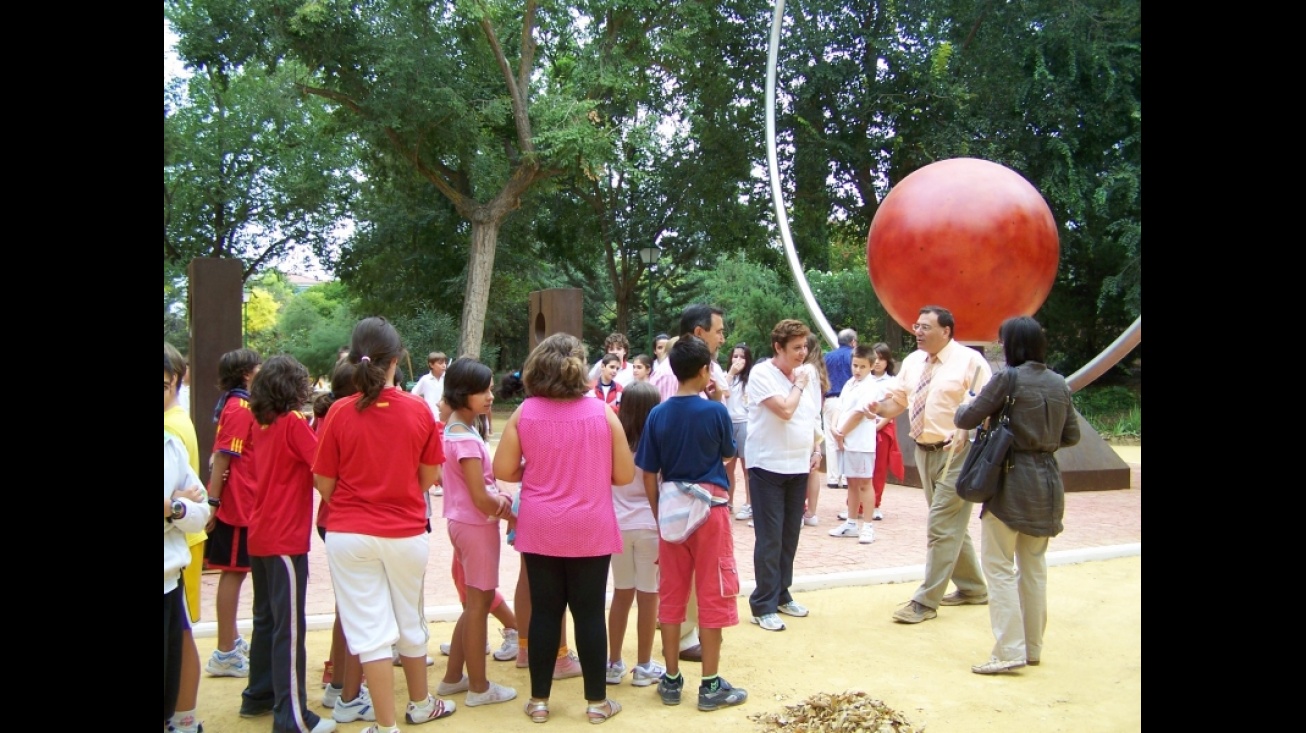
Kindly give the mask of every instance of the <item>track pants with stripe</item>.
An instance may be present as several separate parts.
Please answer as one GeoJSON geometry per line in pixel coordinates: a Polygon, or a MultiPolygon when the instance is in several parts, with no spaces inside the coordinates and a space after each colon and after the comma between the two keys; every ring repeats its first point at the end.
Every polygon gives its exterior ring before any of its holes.
{"type": "Polygon", "coordinates": [[[308,575],[307,555],[251,556],[253,591],[253,632],[250,653],[250,673],[247,687],[243,693],[245,705],[256,709],[272,704],[274,733],[308,733],[319,722],[319,716],[307,708],[305,679],[306,667],[304,605],[308,575]]]}

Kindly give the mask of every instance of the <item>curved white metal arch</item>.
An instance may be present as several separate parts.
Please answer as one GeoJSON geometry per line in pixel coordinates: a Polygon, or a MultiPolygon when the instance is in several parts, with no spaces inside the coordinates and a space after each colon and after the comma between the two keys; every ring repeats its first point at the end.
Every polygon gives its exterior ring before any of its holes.
{"type": "MultiPolygon", "coordinates": [[[[776,0],[769,44],[765,93],[767,153],[771,191],[777,219],[777,224],[788,262],[808,310],[818,329],[832,348],[837,347],[837,337],[812,292],[797,254],[790,231],[780,183],[776,146],[775,112],[776,92],[775,87],[780,35],[783,23],[784,0],[776,0]]],[[[1074,392],[1082,389],[1124,358],[1141,340],[1141,315],[1115,341],[1087,364],[1066,379],[1074,392]]]]}

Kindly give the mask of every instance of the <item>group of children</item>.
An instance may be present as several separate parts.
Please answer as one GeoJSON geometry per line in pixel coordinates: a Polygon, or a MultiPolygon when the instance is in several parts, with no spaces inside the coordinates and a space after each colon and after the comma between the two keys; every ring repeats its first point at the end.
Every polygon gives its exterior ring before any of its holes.
{"type": "MultiPolygon", "coordinates": [[[[218,424],[208,490],[198,485],[194,427],[177,419],[176,390],[186,369],[180,355],[165,345],[165,732],[194,733],[203,729],[194,718],[199,659],[187,623],[196,619],[199,559],[194,554],[208,529],[208,566],[221,571],[217,595],[217,647],[205,666],[210,675],[249,677],[239,712],[244,718],[272,713],[274,730],[328,733],[338,722],[379,721],[368,733],[395,731],[391,654],[409,679],[408,722],[424,722],[451,714],[456,706],[426,693],[426,626],[419,604],[429,519],[413,513],[411,498],[349,485],[388,478],[384,459],[364,449],[395,450],[418,470],[400,483],[416,482],[421,494],[437,483],[445,486],[444,514],[454,552],[454,576],[464,608],[448,646],[449,666],[436,691],[441,697],[465,691],[468,707],[513,700],[517,691],[489,680],[482,648],[489,651],[487,617],[494,613],[506,627],[503,661],[526,657],[526,640],[517,638],[516,620],[498,592],[501,520],[512,530],[516,514],[511,497],[497,490],[482,425],[494,401],[491,369],[473,359],[456,359],[439,378],[438,414],[423,418],[405,402],[422,405],[409,394],[370,382],[389,378],[398,356],[397,335],[382,319],[368,319],[382,344],[355,342],[332,376],[332,392],[317,400],[312,421],[301,412],[311,395],[307,370],[290,356],[276,356],[263,365],[257,354],[244,348],[224,355],[218,367],[224,392],[214,413],[218,424]],[[326,541],[338,603],[323,704],[333,709],[331,719],[319,717],[305,704],[304,603],[314,487],[324,496],[315,524],[326,541]],[[360,553],[411,573],[406,591],[391,587],[380,604],[364,600],[372,578],[357,565],[360,553]],[[245,575],[253,574],[255,631],[252,646],[236,635],[235,615],[245,575]],[[394,529],[394,513],[425,520],[425,527],[394,529]],[[367,416],[393,418],[397,407],[406,417],[401,429],[367,416]],[[421,536],[421,551],[394,543],[421,536]],[[329,443],[328,458],[320,456],[319,438],[329,443]]],[[[608,617],[608,684],[655,685],[664,704],[679,704],[684,683],[676,655],[691,589],[696,592],[703,664],[697,703],[705,711],[743,703],[748,694],[719,676],[722,629],[737,624],[738,579],[730,520],[737,455],[746,435],[746,404],[703,399],[713,357],[706,343],[694,336],[671,340],[664,359],[681,388],[665,402],[647,378],[655,364],[644,354],[625,364],[626,338],[614,333],[597,365],[595,395],[614,405],[638,470],[631,483],[613,487],[613,503],[625,547],[612,558],[613,598],[608,617]],[[706,520],[683,541],[669,542],[658,535],[659,499],[679,484],[697,484],[712,496],[706,520]],[[629,670],[621,654],[631,607],[638,608],[636,662],[629,670]],[[652,659],[655,632],[660,627],[666,663],[652,659]]],[[[831,535],[860,537],[859,505],[878,506],[879,491],[868,492],[875,469],[876,426],[851,409],[837,431],[842,473],[850,478],[848,523],[831,535]]],[[[843,399],[849,406],[870,402],[892,370],[892,356],[876,347],[858,348],[843,399]]],[[[742,343],[731,352],[731,395],[744,395],[753,354],[742,343]]],[[[558,664],[570,661],[563,638],[558,664]]]]}
{"type": "Polygon", "coordinates": [[[627,360],[626,356],[629,351],[629,342],[623,333],[612,333],[605,339],[603,356],[596,362],[589,375],[594,384],[592,391],[593,396],[604,401],[619,413],[623,399],[623,392],[635,383],[648,381],[652,374],[654,367],[654,360],[646,354],[639,354],[627,360]]]}

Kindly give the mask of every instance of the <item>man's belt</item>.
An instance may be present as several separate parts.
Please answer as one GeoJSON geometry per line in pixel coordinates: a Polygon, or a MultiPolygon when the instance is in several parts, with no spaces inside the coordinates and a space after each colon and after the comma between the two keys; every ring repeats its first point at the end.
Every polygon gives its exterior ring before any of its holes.
{"type": "Polygon", "coordinates": [[[917,443],[917,447],[924,452],[936,452],[945,448],[951,445],[951,440],[927,444],[923,443],[917,443]]]}

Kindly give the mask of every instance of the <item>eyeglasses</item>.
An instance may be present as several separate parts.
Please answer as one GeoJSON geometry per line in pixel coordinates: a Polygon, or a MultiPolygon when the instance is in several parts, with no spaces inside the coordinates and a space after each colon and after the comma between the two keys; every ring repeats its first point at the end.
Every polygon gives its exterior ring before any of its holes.
{"type": "Polygon", "coordinates": [[[928,324],[915,323],[910,327],[913,332],[927,333],[933,329],[934,327],[928,324]]]}

